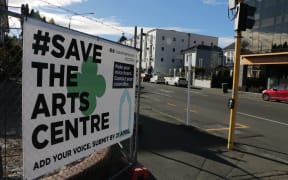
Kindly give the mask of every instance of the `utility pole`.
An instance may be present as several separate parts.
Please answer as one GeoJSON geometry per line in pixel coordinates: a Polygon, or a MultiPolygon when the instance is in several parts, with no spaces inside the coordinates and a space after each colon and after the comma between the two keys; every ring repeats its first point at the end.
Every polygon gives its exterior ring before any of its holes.
{"type": "MultiPolygon", "coordinates": [[[[236,32],[235,41],[235,45],[234,62],[233,81],[232,91],[232,95],[228,103],[230,110],[230,121],[229,128],[228,143],[227,147],[229,150],[233,149],[234,143],[235,128],[236,118],[236,114],[238,106],[238,93],[239,75],[240,57],[241,31],[238,27],[238,25],[236,25],[235,32],[236,32]]],[[[238,18],[237,20],[238,22],[240,12],[239,8],[238,7],[237,14],[238,18]]],[[[240,4],[242,0],[238,0],[238,4],[240,4]]],[[[237,23],[236,21],[235,24],[237,23]]]]}
{"type": "Polygon", "coordinates": [[[229,129],[228,144],[227,148],[230,150],[233,149],[234,141],[234,135],[237,109],[238,107],[238,96],[239,74],[240,60],[241,38],[241,31],[246,31],[246,29],[252,29],[255,23],[255,17],[256,7],[250,6],[249,4],[243,3],[243,0],[229,0],[229,9],[235,9],[236,7],[236,13],[235,26],[234,28],[236,33],[235,40],[234,66],[233,85],[232,92],[232,96],[229,100],[228,105],[230,109],[230,122],[229,129]]]}
{"type": "Polygon", "coordinates": [[[236,118],[236,114],[238,106],[238,92],[239,76],[240,58],[240,53],[241,35],[241,31],[237,31],[236,34],[235,41],[235,45],[234,64],[234,69],[232,93],[231,99],[229,99],[230,113],[229,135],[228,138],[228,146],[227,146],[229,150],[233,149],[234,142],[235,126],[236,118]]]}
{"type": "Polygon", "coordinates": [[[141,79],[142,63],[142,59],[143,41],[143,37],[144,33],[143,32],[143,28],[141,28],[140,33],[140,49],[139,60],[138,75],[137,79],[138,79],[137,98],[137,107],[136,111],[135,132],[135,141],[134,143],[135,147],[134,162],[137,162],[138,150],[138,142],[139,122],[140,104],[140,95],[141,79]]]}
{"type": "MultiPolygon", "coordinates": [[[[130,139],[130,155],[129,155],[132,160],[134,161],[135,154],[134,143],[135,142],[134,139],[136,139],[136,136],[134,132],[130,139]]],[[[134,40],[133,44],[134,48],[137,48],[137,26],[135,26],[134,31],[134,40]]],[[[137,110],[136,114],[135,119],[136,122],[136,117],[139,118],[137,117],[139,112],[137,110]]],[[[138,128],[136,127],[136,123],[133,128],[133,133],[134,131],[134,127],[138,128]]],[[[138,93],[138,89],[136,89],[136,94],[137,92],[138,93]]],[[[138,94],[137,94],[137,98],[139,98],[141,97],[138,97],[138,94]]],[[[137,100],[138,103],[138,99],[137,100]]],[[[138,106],[138,104],[136,105],[138,106]]],[[[138,109],[138,107],[136,108],[138,109]]],[[[136,77],[137,79],[137,76],[136,77]]],[[[137,81],[136,82],[137,84],[137,81]]]]}
{"type": "Polygon", "coordinates": [[[190,95],[191,83],[190,85],[191,79],[191,73],[192,59],[192,55],[190,54],[187,56],[188,60],[188,77],[187,92],[187,107],[186,122],[187,127],[189,126],[190,118],[190,95]]]}

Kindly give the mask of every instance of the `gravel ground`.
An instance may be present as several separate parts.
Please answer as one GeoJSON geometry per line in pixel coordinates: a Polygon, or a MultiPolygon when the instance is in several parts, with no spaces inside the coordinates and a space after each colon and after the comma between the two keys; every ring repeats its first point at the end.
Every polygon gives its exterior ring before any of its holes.
{"type": "MultiPolygon", "coordinates": [[[[22,138],[12,138],[8,137],[6,140],[6,149],[5,146],[5,139],[0,136],[0,155],[1,153],[0,160],[0,180],[1,180],[1,174],[4,179],[11,180],[20,180],[24,178],[22,176],[23,172],[23,168],[22,145],[22,138]]],[[[88,176],[92,175],[88,173],[89,169],[94,168],[99,165],[99,163],[109,156],[110,148],[106,148],[102,150],[94,153],[86,157],[68,165],[48,175],[44,176],[38,179],[50,180],[61,179],[82,179],[88,176]]]]}
{"type": "MultiPolygon", "coordinates": [[[[6,141],[6,149],[5,146],[5,139],[0,137],[0,141],[1,151],[0,150],[1,157],[0,168],[1,170],[2,168],[3,176],[6,177],[8,178],[6,179],[21,179],[23,170],[22,168],[23,166],[22,159],[22,140],[19,138],[7,138],[6,141]]],[[[0,178],[1,180],[1,176],[0,178]]]]}

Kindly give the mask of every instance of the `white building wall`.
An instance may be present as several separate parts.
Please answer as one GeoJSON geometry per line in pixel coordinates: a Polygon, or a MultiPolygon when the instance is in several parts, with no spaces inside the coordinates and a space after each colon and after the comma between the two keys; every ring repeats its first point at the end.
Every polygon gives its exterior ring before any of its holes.
{"type": "MultiPolygon", "coordinates": [[[[218,38],[209,36],[188,33],[171,30],[155,29],[150,31],[146,33],[148,44],[147,42],[148,47],[146,49],[148,57],[146,57],[146,65],[152,64],[151,65],[153,68],[153,73],[169,74],[172,75],[176,68],[176,73],[179,73],[180,70],[184,72],[184,56],[182,51],[190,47],[201,44],[206,45],[218,45],[218,38]]],[[[145,62],[142,62],[142,69],[147,69],[147,66],[143,66],[145,62]]]]}
{"type": "MultiPolygon", "coordinates": [[[[203,35],[189,33],[172,30],[157,29],[153,29],[153,30],[146,32],[143,38],[142,67],[147,73],[150,66],[153,68],[153,73],[167,74],[173,75],[176,68],[176,73],[179,73],[180,70],[184,72],[184,56],[182,51],[190,47],[202,44],[203,45],[218,45],[218,37],[215,37],[203,35]]],[[[127,45],[133,46],[135,40],[131,39],[123,43],[127,45]]],[[[140,35],[137,38],[137,48],[140,48],[140,35]]]]}
{"type": "Polygon", "coordinates": [[[225,65],[230,66],[228,65],[233,65],[234,63],[234,50],[229,50],[225,52],[224,51],[225,61],[225,65]]]}

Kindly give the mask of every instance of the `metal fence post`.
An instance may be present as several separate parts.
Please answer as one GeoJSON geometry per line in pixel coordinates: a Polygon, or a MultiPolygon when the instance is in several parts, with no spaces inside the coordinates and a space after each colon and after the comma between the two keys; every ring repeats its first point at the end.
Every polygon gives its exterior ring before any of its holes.
{"type": "Polygon", "coordinates": [[[2,148],[0,144],[0,180],[3,180],[3,169],[2,156],[2,148]]]}

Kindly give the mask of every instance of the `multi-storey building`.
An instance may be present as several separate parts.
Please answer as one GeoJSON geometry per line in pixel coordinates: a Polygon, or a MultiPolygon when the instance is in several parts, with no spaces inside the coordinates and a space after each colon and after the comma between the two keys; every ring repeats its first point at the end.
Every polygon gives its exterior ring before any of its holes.
{"type": "Polygon", "coordinates": [[[192,85],[200,87],[219,87],[221,82],[225,82],[225,81],[224,77],[219,77],[219,76],[223,70],[224,66],[223,57],[223,52],[221,48],[217,46],[198,45],[187,49],[183,51],[185,59],[185,70],[187,78],[189,78],[189,72],[191,73],[190,75],[191,79],[190,80],[192,85]],[[203,82],[207,82],[205,86],[203,86],[203,82]],[[198,83],[201,82],[200,84],[198,83]]]}
{"type": "Polygon", "coordinates": [[[251,6],[256,7],[255,18],[255,23],[252,29],[242,33],[241,54],[241,62],[243,66],[243,79],[241,78],[242,87],[249,91],[259,91],[262,89],[268,88],[281,83],[288,83],[288,11],[288,1],[286,0],[245,0],[244,2],[251,6]]]}
{"type": "MultiPolygon", "coordinates": [[[[176,31],[174,30],[154,29],[145,33],[143,37],[142,67],[147,73],[156,74],[162,74],[171,75],[177,73],[184,71],[184,56],[182,51],[190,47],[197,45],[204,45],[213,46],[218,45],[218,37],[215,37],[190,33],[176,31]]],[[[132,45],[134,41],[133,39],[126,41],[126,45],[132,45]]],[[[137,36],[138,48],[139,46],[140,38],[137,36]]]]}

